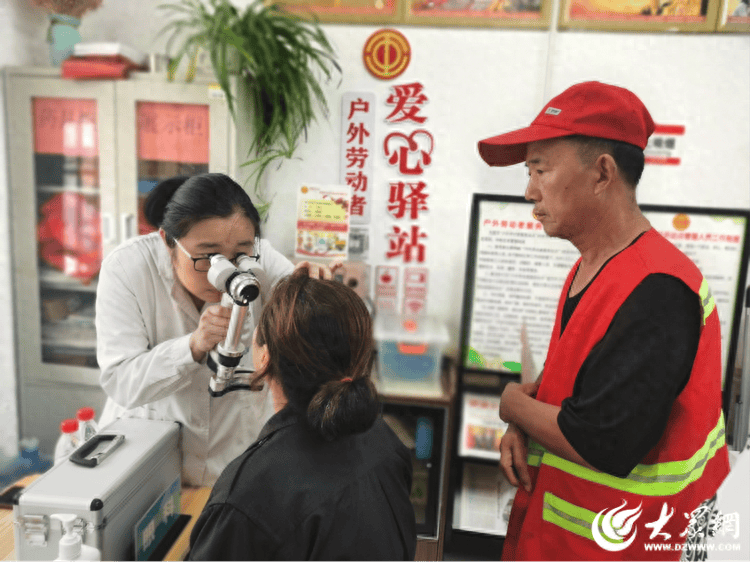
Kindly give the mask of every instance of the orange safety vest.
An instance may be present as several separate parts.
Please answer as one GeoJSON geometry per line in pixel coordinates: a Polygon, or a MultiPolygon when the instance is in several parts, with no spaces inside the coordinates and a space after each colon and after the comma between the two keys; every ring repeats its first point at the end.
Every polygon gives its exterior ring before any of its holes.
{"type": "Polygon", "coordinates": [[[532,482],[531,494],[519,487],[514,502],[504,546],[503,560],[596,560],[679,559],[687,536],[690,515],[703,501],[712,497],[729,471],[722,407],[721,341],[718,314],[706,281],[694,263],[652,228],[632,245],[614,257],[588,287],[560,338],[562,308],[579,263],[573,267],[563,288],[537,400],[558,406],[571,395],[578,372],[592,349],[604,336],[615,314],[638,284],[650,273],[664,273],[679,278],[700,297],[703,315],[698,350],[688,382],[673,404],[668,423],[660,440],[627,477],[621,478],[582,466],[557,456],[530,440],[528,461],[532,482]],[[647,543],[656,544],[661,550],[650,550],[647,543]]]}

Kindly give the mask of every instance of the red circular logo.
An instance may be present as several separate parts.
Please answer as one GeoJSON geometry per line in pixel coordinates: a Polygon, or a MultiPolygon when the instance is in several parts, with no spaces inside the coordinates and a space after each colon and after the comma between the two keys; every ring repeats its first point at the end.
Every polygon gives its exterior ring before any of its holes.
{"type": "Polygon", "coordinates": [[[372,75],[379,79],[392,79],[403,73],[409,64],[411,55],[410,46],[404,35],[394,29],[382,29],[371,35],[366,42],[363,51],[363,58],[365,66],[372,75]]]}

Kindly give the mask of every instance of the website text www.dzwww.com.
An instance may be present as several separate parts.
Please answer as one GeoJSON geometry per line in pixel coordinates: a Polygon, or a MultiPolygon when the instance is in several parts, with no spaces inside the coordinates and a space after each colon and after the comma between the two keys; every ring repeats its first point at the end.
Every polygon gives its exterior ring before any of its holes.
{"type": "Polygon", "coordinates": [[[686,550],[711,551],[737,551],[741,550],[741,543],[712,543],[706,544],[702,543],[694,544],[680,544],[658,543],[646,543],[644,546],[646,551],[679,551],[686,550]]]}

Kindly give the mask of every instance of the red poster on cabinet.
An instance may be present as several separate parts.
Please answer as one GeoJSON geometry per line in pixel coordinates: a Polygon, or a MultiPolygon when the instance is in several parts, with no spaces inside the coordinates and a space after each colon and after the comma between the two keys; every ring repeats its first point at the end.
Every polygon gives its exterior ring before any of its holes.
{"type": "Polygon", "coordinates": [[[162,161],[201,164],[209,164],[209,107],[205,105],[150,102],[139,102],[137,106],[138,148],[138,156],[140,160],[162,161]]]}

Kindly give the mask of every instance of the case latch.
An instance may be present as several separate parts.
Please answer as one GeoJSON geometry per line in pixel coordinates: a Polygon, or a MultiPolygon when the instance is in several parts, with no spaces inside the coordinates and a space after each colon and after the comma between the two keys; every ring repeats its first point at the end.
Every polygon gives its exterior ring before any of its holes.
{"type": "Polygon", "coordinates": [[[46,515],[26,515],[14,521],[15,524],[21,527],[22,534],[28,546],[46,547],[49,530],[49,517],[46,515]]]}

